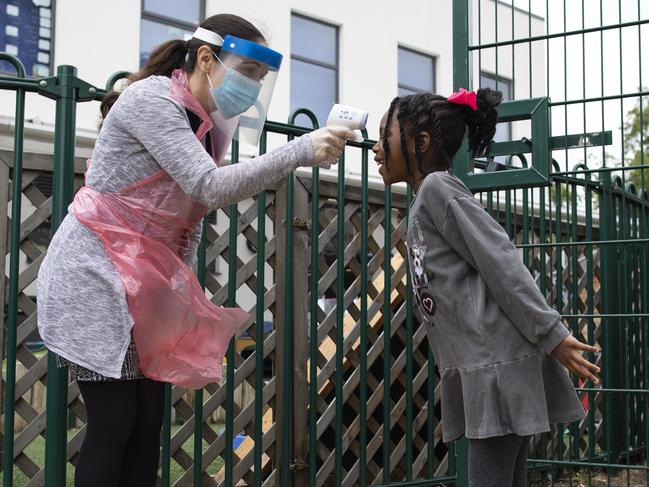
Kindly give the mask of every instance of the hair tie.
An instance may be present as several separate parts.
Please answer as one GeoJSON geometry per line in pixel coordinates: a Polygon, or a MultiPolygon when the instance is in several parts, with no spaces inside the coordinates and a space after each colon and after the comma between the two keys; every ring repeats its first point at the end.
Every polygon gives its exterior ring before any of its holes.
{"type": "Polygon", "coordinates": [[[448,102],[460,105],[465,105],[471,108],[475,111],[477,111],[477,97],[476,93],[472,91],[470,92],[463,88],[460,88],[458,91],[450,95],[447,99],[448,102]]]}

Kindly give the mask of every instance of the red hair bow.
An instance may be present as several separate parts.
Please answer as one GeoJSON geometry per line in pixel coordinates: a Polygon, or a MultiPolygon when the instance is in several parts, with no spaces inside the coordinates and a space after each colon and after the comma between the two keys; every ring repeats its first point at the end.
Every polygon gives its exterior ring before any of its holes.
{"type": "Polygon", "coordinates": [[[448,102],[457,104],[462,105],[466,105],[472,108],[474,111],[477,110],[477,98],[476,93],[472,91],[470,92],[463,88],[460,88],[459,90],[448,97],[447,100],[448,102]]]}

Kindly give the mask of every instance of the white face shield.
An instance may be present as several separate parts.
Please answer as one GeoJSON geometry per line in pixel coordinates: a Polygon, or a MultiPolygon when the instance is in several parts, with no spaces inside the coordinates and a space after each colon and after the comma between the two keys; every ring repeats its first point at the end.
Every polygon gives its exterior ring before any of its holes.
{"type": "Polygon", "coordinates": [[[212,117],[216,128],[227,125],[224,131],[232,133],[236,139],[238,134],[247,142],[255,146],[259,143],[282,58],[281,54],[261,44],[227,35],[223,40],[218,34],[206,29],[199,28],[193,36],[221,48],[220,54],[213,53],[215,57],[225,70],[222,80],[217,84],[208,76],[212,98],[218,113],[212,117]],[[238,124],[238,130],[231,129],[238,124]]]}

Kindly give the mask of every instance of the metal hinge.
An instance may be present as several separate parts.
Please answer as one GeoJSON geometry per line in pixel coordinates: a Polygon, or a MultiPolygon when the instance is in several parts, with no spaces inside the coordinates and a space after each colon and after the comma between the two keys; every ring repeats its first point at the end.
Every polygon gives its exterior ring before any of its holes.
{"type": "Polygon", "coordinates": [[[312,228],[309,222],[302,219],[296,217],[295,219],[294,217],[293,225],[295,229],[304,231],[308,231],[312,228]]]}
{"type": "MultiPolygon", "coordinates": [[[[295,230],[306,231],[310,231],[311,227],[311,224],[307,221],[297,217],[293,219],[293,227],[295,230]]],[[[286,220],[281,221],[285,227],[286,225],[286,220]]]]}
{"type": "Polygon", "coordinates": [[[304,470],[308,469],[308,463],[304,460],[298,459],[294,459],[292,464],[290,464],[289,469],[292,471],[304,470]]]}

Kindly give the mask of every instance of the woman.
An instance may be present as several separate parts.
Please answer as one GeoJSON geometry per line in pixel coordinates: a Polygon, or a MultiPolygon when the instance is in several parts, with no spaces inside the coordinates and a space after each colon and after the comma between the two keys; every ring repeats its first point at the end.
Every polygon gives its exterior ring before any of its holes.
{"type": "Polygon", "coordinates": [[[189,41],[172,40],[156,48],[145,68],[131,77],[129,85],[121,95],[111,91],[102,104],[103,123],[86,177],[86,186],[78,192],[66,218],[51,243],[39,274],[38,289],[39,330],[45,342],[77,381],[87,409],[87,431],[77,464],[75,486],[155,486],[159,454],[159,434],[162,421],[164,380],[191,388],[219,379],[223,354],[228,341],[249,316],[243,310],[218,308],[206,299],[191,271],[200,237],[200,221],[207,212],[240,201],[279,181],[300,166],[334,164],[352,133],[344,129],[319,129],[265,155],[233,165],[219,167],[236,130],[254,144],[258,139],[282,55],[268,48],[261,33],[248,21],[232,15],[216,15],[204,21],[189,41]]]}

